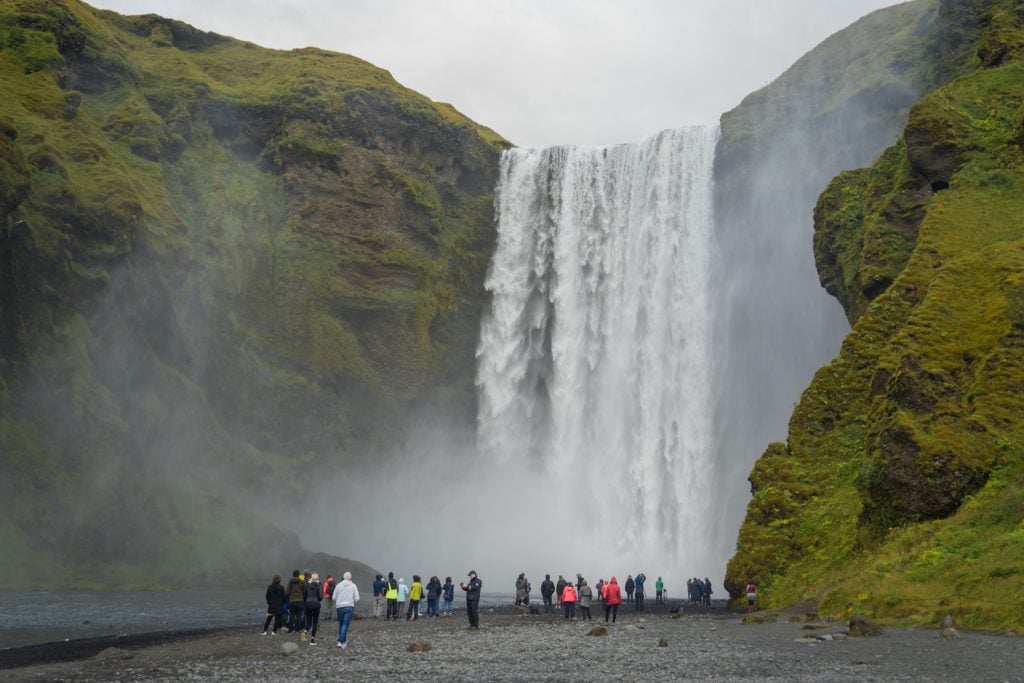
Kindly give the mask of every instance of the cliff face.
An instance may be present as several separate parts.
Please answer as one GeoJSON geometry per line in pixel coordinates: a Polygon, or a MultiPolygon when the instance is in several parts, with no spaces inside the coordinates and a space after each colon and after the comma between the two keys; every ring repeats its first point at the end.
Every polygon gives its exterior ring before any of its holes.
{"type": "Polygon", "coordinates": [[[453,110],[400,86],[385,72],[354,57],[314,50],[271,51],[154,16],[124,17],[73,1],[0,0],[0,293],[0,536],[5,542],[3,573],[10,577],[48,565],[108,584],[131,582],[141,569],[168,584],[238,566],[264,568],[280,547],[296,544],[262,519],[304,493],[307,482],[400,441],[407,418],[425,407],[454,423],[474,419],[474,353],[484,274],[493,237],[491,195],[503,139],[453,110]]]}
{"type": "Polygon", "coordinates": [[[911,105],[950,73],[943,57],[956,51],[963,38],[942,33],[937,2],[924,0],[876,11],[822,42],[772,84],[748,96],[737,108],[723,115],[716,164],[716,252],[719,257],[713,289],[724,301],[716,310],[716,387],[720,396],[715,419],[715,439],[722,478],[713,485],[717,495],[731,497],[716,534],[723,539],[722,556],[730,554],[748,494],[743,482],[765,445],[784,436],[790,411],[816,370],[834,356],[849,327],[837,302],[821,289],[810,247],[813,233],[812,213],[818,196],[837,172],[871,163],[899,136],[911,105]]]}
{"type": "Polygon", "coordinates": [[[1020,417],[1024,407],[1024,305],[1024,193],[1024,117],[1024,15],[1016,2],[942,2],[934,34],[956,48],[931,55],[953,77],[912,106],[902,137],[872,167],[840,174],[821,196],[815,211],[814,246],[822,283],[839,298],[853,327],[837,358],[817,372],[791,417],[787,442],[771,445],[750,474],[753,496],[727,576],[733,593],[753,579],[770,607],[813,598],[821,613],[844,617],[858,613],[902,623],[929,623],[950,612],[968,625],[1020,628],[1024,564],[1024,429],[1020,417]]]}

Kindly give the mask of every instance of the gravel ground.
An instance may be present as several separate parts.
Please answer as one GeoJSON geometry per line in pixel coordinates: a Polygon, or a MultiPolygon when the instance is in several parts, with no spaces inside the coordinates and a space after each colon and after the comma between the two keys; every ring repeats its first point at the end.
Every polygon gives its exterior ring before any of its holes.
{"type": "MultiPolygon", "coordinates": [[[[18,681],[281,681],[339,679],[361,681],[392,681],[397,677],[420,681],[591,681],[595,680],[628,681],[1023,681],[1024,637],[962,632],[959,639],[945,640],[936,629],[891,629],[873,638],[845,638],[845,626],[808,622],[797,616],[781,615],[776,623],[742,624],[742,615],[716,610],[675,619],[668,613],[624,611],[605,637],[587,636],[593,625],[604,625],[603,619],[573,623],[556,616],[516,615],[506,609],[484,609],[479,630],[468,629],[464,613],[447,618],[392,623],[370,619],[353,622],[347,650],[335,647],[337,622],[327,622],[315,646],[294,635],[260,636],[257,628],[219,630],[203,634],[166,634],[164,640],[95,643],[87,658],[11,668],[15,659],[0,660],[0,678],[18,681]],[[432,648],[426,652],[407,652],[408,644],[425,640],[432,648]],[[282,654],[285,642],[299,646],[293,655],[282,654]]],[[[45,647],[37,649],[36,662],[48,660],[45,647]]],[[[56,657],[61,644],[54,644],[49,655],[56,657]]]]}

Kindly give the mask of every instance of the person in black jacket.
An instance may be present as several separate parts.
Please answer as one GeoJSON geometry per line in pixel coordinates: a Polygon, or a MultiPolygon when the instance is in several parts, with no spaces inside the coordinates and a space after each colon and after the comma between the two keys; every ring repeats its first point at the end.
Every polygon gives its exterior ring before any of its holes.
{"type": "Polygon", "coordinates": [[[470,627],[475,628],[479,628],[479,605],[482,582],[478,577],[476,572],[471,570],[468,574],[470,580],[468,584],[464,583],[460,583],[460,587],[466,592],[467,607],[467,611],[470,627]]]}
{"type": "Polygon", "coordinates": [[[298,570],[295,569],[286,589],[287,600],[288,604],[288,632],[292,633],[302,631],[304,619],[304,610],[307,593],[306,585],[298,570]]]}
{"type": "Polygon", "coordinates": [[[307,584],[307,592],[306,601],[304,606],[305,612],[305,630],[311,637],[310,644],[315,646],[321,609],[322,592],[323,588],[319,580],[319,575],[313,571],[307,584]]]}
{"type": "Polygon", "coordinates": [[[267,615],[261,635],[265,635],[273,617],[274,623],[272,634],[276,635],[282,624],[282,615],[284,603],[286,602],[286,594],[279,575],[274,575],[272,582],[268,587],[266,593],[266,600],[268,607],[267,615]]]}
{"type": "Polygon", "coordinates": [[[550,579],[550,574],[546,574],[545,579],[540,586],[545,612],[549,614],[554,612],[552,597],[555,591],[555,583],[550,579]]]}

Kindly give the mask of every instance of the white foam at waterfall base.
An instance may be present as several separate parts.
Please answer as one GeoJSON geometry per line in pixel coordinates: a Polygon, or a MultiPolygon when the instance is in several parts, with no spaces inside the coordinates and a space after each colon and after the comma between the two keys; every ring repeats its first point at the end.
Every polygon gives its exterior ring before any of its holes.
{"type": "Polygon", "coordinates": [[[492,503],[506,507],[510,524],[529,526],[508,534],[530,544],[530,565],[589,566],[604,574],[606,569],[672,575],[677,581],[696,574],[721,575],[726,558],[719,556],[721,543],[708,537],[715,508],[711,486],[713,467],[711,362],[712,308],[709,290],[713,221],[712,172],[718,128],[702,127],[666,131],[637,144],[595,148],[562,147],[510,150],[503,155],[497,195],[498,241],[486,285],[494,300],[483,322],[478,350],[480,471],[504,472],[492,486],[492,503]],[[512,499],[496,491],[515,486],[512,499]],[[528,503],[509,508],[509,499],[528,503]]]}

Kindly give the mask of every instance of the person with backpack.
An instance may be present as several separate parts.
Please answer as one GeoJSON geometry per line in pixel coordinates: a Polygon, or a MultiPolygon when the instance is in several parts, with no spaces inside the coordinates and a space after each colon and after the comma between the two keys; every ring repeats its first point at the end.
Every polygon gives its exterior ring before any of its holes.
{"type": "Polygon", "coordinates": [[[305,610],[304,620],[306,633],[310,635],[310,644],[315,645],[321,609],[322,592],[323,588],[320,583],[318,573],[312,572],[307,587],[307,596],[304,608],[305,610]]]}
{"type": "Polygon", "coordinates": [[[282,625],[283,609],[287,599],[284,587],[281,584],[281,577],[278,575],[274,575],[271,582],[266,591],[267,614],[261,635],[267,635],[272,618],[274,621],[272,635],[277,635],[278,631],[282,625]]]}
{"type": "Polygon", "coordinates": [[[453,613],[454,591],[454,584],[451,577],[446,577],[446,581],[442,588],[443,603],[442,604],[442,614],[450,617],[453,613]]]}
{"type": "Polygon", "coordinates": [[[386,620],[398,620],[398,595],[399,597],[398,583],[394,580],[393,572],[389,572],[385,587],[386,611],[386,620]]]}
{"type": "Polygon", "coordinates": [[[646,580],[646,576],[641,571],[637,576],[634,582],[635,610],[638,611],[643,611],[644,595],[644,588],[646,580]]]}
{"type": "Polygon", "coordinates": [[[304,614],[304,608],[307,595],[307,591],[305,582],[299,570],[295,569],[286,589],[288,606],[288,623],[287,630],[289,633],[300,632],[303,630],[304,614]]]}
{"type": "Polygon", "coordinates": [[[427,604],[427,614],[428,618],[435,618],[439,617],[438,608],[438,604],[441,593],[441,583],[437,576],[432,576],[429,580],[426,588],[427,604]]]}
{"type": "Polygon", "coordinates": [[[374,599],[373,616],[375,619],[384,613],[386,606],[385,587],[385,583],[382,575],[378,573],[375,577],[373,584],[373,595],[374,599]]]}
{"type": "Polygon", "coordinates": [[[556,594],[555,592],[556,607],[561,608],[561,597],[565,587],[566,581],[562,575],[559,575],[558,580],[556,584],[556,594]]]}
{"type": "Polygon", "coordinates": [[[545,610],[545,613],[550,614],[554,612],[552,597],[556,588],[555,583],[550,579],[550,574],[546,574],[545,579],[542,583],[540,589],[545,610]]]}
{"type": "Polygon", "coordinates": [[[635,583],[631,574],[629,574],[626,581],[624,586],[626,593],[626,601],[632,603],[634,598],[635,583]]]}
{"type": "Polygon", "coordinates": [[[333,617],[334,606],[333,601],[333,592],[337,583],[331,574],[328,574],[323,585],[323,598],[321,612],[323,620],[330,621],[333,617]]]}
{"type": "Polygon", "coordinates": [[[579,608],[581,620],[587,621],[591,619],[590,611],[590,607],[593,596],[593,591],[587,583],[585,579],[581,579],[581,584],[577,592],[577,603],[579,608]]]}
{"type": "Polygon", "coordinates": [[[605,584],[602,589],[602,598],[605,604],[605,619],[607,624],[610,614],[612,623],[616,622],[618,606],[622,603],[622,595],[616,577],[613,576],[608,583],[605,584]]]}

